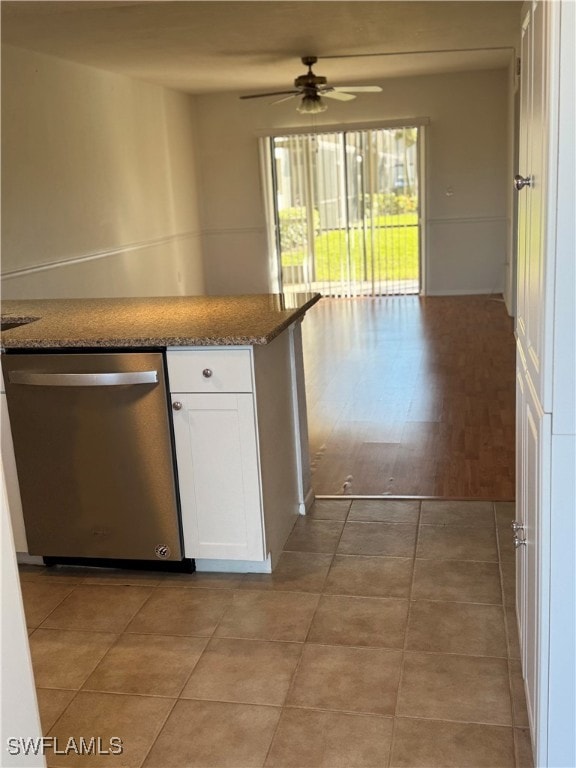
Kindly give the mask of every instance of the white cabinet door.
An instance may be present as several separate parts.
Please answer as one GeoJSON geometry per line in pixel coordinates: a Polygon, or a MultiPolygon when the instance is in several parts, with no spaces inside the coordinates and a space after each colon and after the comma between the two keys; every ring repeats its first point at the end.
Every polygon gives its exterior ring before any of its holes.
{"type": "Polygon", "coordinates": [[[255,418],[252,394],[197,394],[179,393],[172,395],[172,400],[181,403],[182,408],[173,411],[178,476],[181,501],[185,556],[195,558],[239,560],[263,560],[265,555],[255,418]]]}
{"type": "Polygon", "coordinates": [[[548,633],[547,616],[549,611],[548,602],[549,563],[546,553],[548,549],[545,532],[549,529],[550,497],[551,415],[543,412],[534,388],[526,371],[519,364],[517,372],[517,412],[519,423],[517,447],[518,455],[519,483],[517,504],[518,520],[523,527],[518,536],[526,542],[517,548],[517,606],[522,654],[522,665],[525,682],[530,723],[532,734],[540,733],[542,722],[547,718],[547,666],[541,662],[548,654],[548,633]]]}
{"type": "Polygon", "coordinates": [[[27,553],[28,549],[16,465],[7,404],[6,394],[2,392],[0,396],[1,404],[0,424],[1,428],[1,453],[8,501],[16,551],[22,553],[27,553]]]}
{"type": "Polygon", "coordinates": [[[549,100],[548,51],[547,39],[548,11],[546,3],[534,3],[529,5],[522,27],[519,158],[519,174],[530,179],[530,184],[518,192],[518,256],[517,335],[525,355],[527,369],[545,411],[551,411],[551,381],[549,361],[544,356],[551,354],[552,322],[551,314],[554,273],[553,252],[546,248],[547,224],[546,217],[548,197],[549,100]]]}

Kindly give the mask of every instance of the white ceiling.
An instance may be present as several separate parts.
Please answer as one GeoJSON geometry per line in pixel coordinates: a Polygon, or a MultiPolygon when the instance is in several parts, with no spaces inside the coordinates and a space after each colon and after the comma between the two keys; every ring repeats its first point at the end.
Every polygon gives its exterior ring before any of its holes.
{"type": "Polygon", "coordinates": [[[489,2],[427,0],[385,1],[276,0],[196,0],[138,2],[74,0],[34,2],[1,2],[3,42],[135,77],[195,94],[215,92],[246,92],[291,87],[293,79],[305,70],[299,60],[302,55],[316,55],[321,59],[315,67],[316,73],[327,76],[331,85],[372,82],[385,78],[436,72],[506,67],[518,39],[521,3],[496,0],[489,2]]]}

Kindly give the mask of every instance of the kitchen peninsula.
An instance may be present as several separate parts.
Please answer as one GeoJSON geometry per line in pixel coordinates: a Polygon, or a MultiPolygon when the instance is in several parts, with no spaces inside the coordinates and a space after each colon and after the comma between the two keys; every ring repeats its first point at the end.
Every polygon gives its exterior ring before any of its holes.
{"type": "MultiPolygon", "coordinates": [[[[306,312],[321,298],[317,293],[290,298],[290,304],[281,294],[247,296],[28,300],[4,301],[2,307],[2,343],[5,364],[16,353],[30,369],[30,354],[40,361],[59,355],[62,359],[87,355],[115,355],[155,351],[165,355],[167,407],[174,437],[176,486],[180,501],[184,558],[195,558],[197,570],[270,572],[296,519],[313,501],[310,478],[300,324],[306,312]]],[[[8,406],[2,385],[2,454],[17,552],[45,556],[38,544],[28,547],[20,497],[26,498],[25,488],[19,488],[7,415],[14,417],[7,380],[8,406]]],[[[15,451],[22,471],[22,452],[15,451]]],[[[39,387],[27,387],[32,396],[39,387]]]]}

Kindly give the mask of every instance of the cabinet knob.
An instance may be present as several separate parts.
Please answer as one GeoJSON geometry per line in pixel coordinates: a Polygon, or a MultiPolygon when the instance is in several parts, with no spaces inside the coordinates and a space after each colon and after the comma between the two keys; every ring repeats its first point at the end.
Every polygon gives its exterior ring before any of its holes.
{"type": "Polygon", "coordinates": [[[514,176],[514,186],[517,191],[521,190],[525,187],[530,187],[532,182],[531,176],[523,177],[519,174],[514,176]]]}
{"type": "Polygon", "coordinates": [[[172,404],[173,410],[174,410],[178,411],[182,409],[183,406],[181,402],[179,401],[174,401],[172,404]]]}
{"type": "Polygon", "coordinates": [[[212,377],[213,373],[213,371],[209,368],[205,368],[202,372],[202,374],[204,378],[208,378],[212,377]]]}

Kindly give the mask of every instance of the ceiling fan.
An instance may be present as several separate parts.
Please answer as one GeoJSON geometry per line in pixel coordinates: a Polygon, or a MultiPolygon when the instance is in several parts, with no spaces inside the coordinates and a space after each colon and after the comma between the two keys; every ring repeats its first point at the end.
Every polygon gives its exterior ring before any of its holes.
{"type": "Polygon", "coordinates": [[[280,95],[285,97],[272,103],[280,103],[298,97],[302,97],[296,110],[302,113],[313,114],[325,111],[327,107],[322,98],[330,98],[342,101],[348,101],[356,98],[355,93],[370,93],[381,92],[382,88],[374,85],[360,86],[331,86],[327,84],[327,78],[313,73],[312,66],[319,60],[314,56],[305,56],[300,59],[304,66],[308,66],[308,72],[294,79],[294,89],[240,96],[241,99],[259,98],[280,95]]]}

